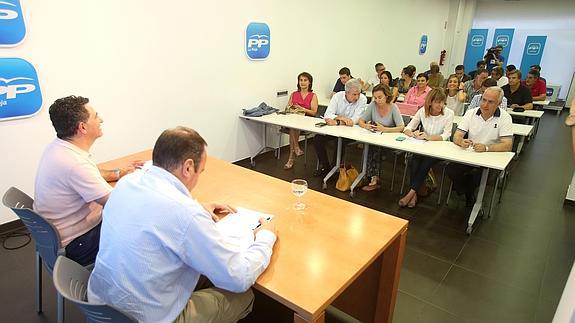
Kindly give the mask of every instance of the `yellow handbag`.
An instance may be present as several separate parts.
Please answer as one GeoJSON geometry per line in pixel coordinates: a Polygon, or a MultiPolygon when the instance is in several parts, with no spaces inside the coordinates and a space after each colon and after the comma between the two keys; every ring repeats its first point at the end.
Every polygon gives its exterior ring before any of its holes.
{"type": "Polygon", "coordinates": [[[342,191],[346,191],[350,190],[352,184],[357,178],[359,174],[357,170],[353,165],[349,164],[350,165],[344,165],[340,167],[339,172],[339,177],[336,183],[336,189],[342,191]]]}

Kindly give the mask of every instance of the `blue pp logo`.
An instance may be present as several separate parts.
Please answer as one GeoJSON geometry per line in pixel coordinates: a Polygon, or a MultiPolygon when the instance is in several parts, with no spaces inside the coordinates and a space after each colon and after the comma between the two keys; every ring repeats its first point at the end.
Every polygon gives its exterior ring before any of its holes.
{"type": "Polygon", "coordinates": [[[15,46],[22,42],[25,36],[26,31],[19,0],[0,0],[0,46],[4,47],[15,46]]]}
{"type": "Polygon", "coordinates": [[[264,23],[251,23],[247,26],[246,33],[246,53],[250,59],[255,60],[262,60],[268,57],[270,50],[270,31],[268,25],[264,23]]]}
{"type": "Polygon", "coordinates": [[[42,98],[40,88],[36,71],[32,65],[23,59],[17,58],[0,58],[0,120],[5,120],[30,117],[39,112],[42,104],[42,98]]]}
{"type": "Polygon", "coordinates": [[[421,55],[425,54],[427,46],[428,40],[428,39],[427,35],[422,35],[420,42],[419,50],[419,54],[421,55]]]}
{"type": "Polygon", "coordinates": [[[484,38],[483,35],[473,35],[471,41],[471,46],[476,47],[478,47],[483,46],[484,42],[484,38]]]}
{"type": "Polygon", "coordinates": [[[554,90],[553,88],[547,87],[546,90],[546,96],[551,97],[549,96],[553,96],[554,90]]]}
{"type": "Polygon", "coordinates": [[[529,43],[527,49],[527,55],[537,55],[540,53],[541,45],[540,43],[529,43]]]}
{"type": "Polygon", "coordinates": [[[507,35],[499,35],[496,40],[496,45],[499,45],[503,47],[507,47],[509,43],[509,36],[507,35]]]}

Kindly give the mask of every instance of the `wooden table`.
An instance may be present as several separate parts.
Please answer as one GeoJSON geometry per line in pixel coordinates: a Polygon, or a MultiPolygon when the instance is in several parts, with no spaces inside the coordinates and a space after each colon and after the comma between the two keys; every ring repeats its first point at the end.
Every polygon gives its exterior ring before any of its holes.
{"type": "MultiPolygon", "coordinates": [[[[278,237],[269,267],[258,279],[254,288],[294,311],[293,322],[324,322],[326,308],[330,304],[364,322],[392,322],[400,271],[404,253],[408,222],[404,220],[309,189],[302,199],[307,206],[304,211],[296,211],[293,207],[296,198],[291,194],[290,183],[213,158],[209,158],[204,172],[201,176],[197,187],[192,191],[192,195],[200,201],[220,201],[272,214],[278,230],[278,237]]],[[[146,151],[102,164],[103,167],[118,167],[134,159],[150,160],[152,152],[146,151]]]]}

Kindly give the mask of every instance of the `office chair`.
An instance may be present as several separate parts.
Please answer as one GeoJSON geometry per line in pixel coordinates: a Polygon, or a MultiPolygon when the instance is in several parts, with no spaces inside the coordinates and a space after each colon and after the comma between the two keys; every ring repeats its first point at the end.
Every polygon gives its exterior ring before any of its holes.
{"type": "Polygon", "coordinates": [[[130,323],[137,322],[134,318],[127,314],[119,311],[110,306],[103,304],[96,304],[88,302],[87,295],[88,283],[90,275],[90,271],[80,265],[72,260],[63,256],[59,256],[54,266],[53,277],[54,284],[58,292],[69,301],[77,305],[85,313],[87,323],[105,322],[124,323],[130,323]]]}
{"type": "MultiPolygon", "coordinates": [[[[29,196],[15,187],[10,187],[3,196],[3,204],[8,208],[12,209],[25,225],[35,241],[36,249],[36,297],[37,313],[42,313],[42,261],[45,265],[47,270],[52,273],[54,266],[57,257],[65,254],[65,250],[61,245],[59,235],[57,231],[52,225],[33,210],[33,199],[29,196]]],[[[57,296],[57,307],[58,323],[64,323],[64,302],[62,297],[59,293],[57,296]]]]}

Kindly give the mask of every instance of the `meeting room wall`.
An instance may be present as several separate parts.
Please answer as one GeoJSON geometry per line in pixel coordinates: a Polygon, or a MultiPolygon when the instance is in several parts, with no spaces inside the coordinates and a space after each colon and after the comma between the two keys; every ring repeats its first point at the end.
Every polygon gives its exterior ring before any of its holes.
{"type": "MultiPolygon", "coordinates": [[[[119,1],[35,1],[21,0],[27,28],[26,40],[17,47],[0,48],[0,56],[24,58],[36,67],[43,96],[43,106],[38,114],[30,118],[0,122],[2,161],[0,169],[0,192],[4,193],[9,186],[17,186],[32,195],[36,168],[43,149],[55,136],[49,119],[48,108],[55,99],[72,94],[89,97],[93,106],[104,119],[103,128],[104,134],[91,149],[97,163],[150,148],[162,130],[179,125],[190,126],[199,131],[209,143],[208,152],[213,156],[230,161],[242,159],[256,151],[261,141],[260,126],[238,119],[240,109],[256,106],[262,101],[281,109],[287,104],[287,96],[276,98],[276,91],[295,91],[297,73],[308,70],[314,77],[314,88],[320,97],[327,97],[342,66],[349,66],[356,77],[368,78],[373,72],[373,64],[381,60],[395,76],[404,65],[413,64],[421,71],[426,70],[430,61],[438,59],[446,38],[446,23],[450,4],[460,1],[426,0],[384,1],[376,0],[350,1],[235,1],[199,2],[195,1],[145,2],[133,0],[119,1]],[[254,21],[267,23],[271,30],[271,53],[266,61],[250,61],[245,54],[245,30],[248,23],[254,21]],[[428,35],[429,40],[426,54],[418,55],[419,43],[422,34],[428,35]]],[[[0,224],[15,220],[14,216],[7,208],[0,208],[0,224]]]]}
{"type": "Polygon", "coordinates": [[[489,29],[487,40],[488,45],[492,45],[493,35],[496,28],[514,28],[515,31],[507,64],[513,64],[520,68],[526,37],[532,35],[547,36],[545,47],[541,62],[542,70],[542,76],[547,79],[547,84],[561,85],[559,99],[565,99],[575,68],[575,1],[551,0],[545,1],[527,0],[507,2],[503,1],[492,1],[478,0],[472,28],[485,28],[489,29]]]}

